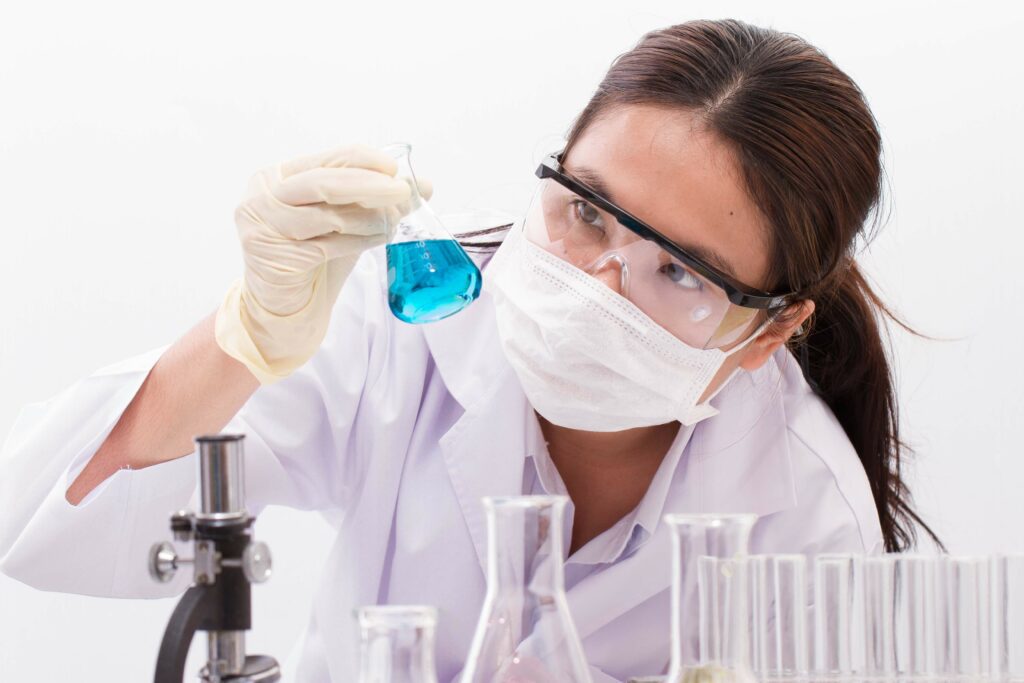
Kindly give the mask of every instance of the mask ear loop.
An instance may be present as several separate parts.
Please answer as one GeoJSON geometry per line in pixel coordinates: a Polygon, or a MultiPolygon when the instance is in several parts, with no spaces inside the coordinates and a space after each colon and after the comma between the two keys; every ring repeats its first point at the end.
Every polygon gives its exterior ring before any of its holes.
{"type": "MultiPolygon", "coordinates": [[[[761,325],[742,342],[738,344],[727,352],[723,352],[724,357],[728,357],[738,352],[747,346],[764,332],[772,322],[772,318],[768,317],[761,325]]],[[[707,398],[701,405],[710,405],[710,401],[714,398],[738,375],[742,368],[737,366],[707,398]]]]}
{"type": "Polygon", "coordinates": [[[822,390],[811,374],[809,352],[809,345],[806,337],[804,337],[806,329],[805,325],[801,324],[798,334],[802,337],[799,344],[800,351],[799,356],[800,367],[805,380],[814,392],[819,396],[823,396],[822,390]]]}
{"type": "Polygon", "coordinates": [[[811,326],[807,320],[804,320],[796,331],[794,335],[797,340],[797,346],[799,350],[798,359],[802,375],[809,386],[816,395],[823,396],[823,394],[820,387],[811,375],[810,366],[808,336],[807,334],[811,326]]]}

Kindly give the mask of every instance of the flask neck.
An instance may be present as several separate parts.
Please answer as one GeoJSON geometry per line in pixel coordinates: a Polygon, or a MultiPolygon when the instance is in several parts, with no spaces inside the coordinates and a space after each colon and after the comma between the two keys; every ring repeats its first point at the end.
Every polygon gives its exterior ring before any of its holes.
{"type": "Polygon", "coordinates": [[[422,195],[420,191],[417,178],[411,164],[411,147],[406,144],[396,144],[387,148],[392,154],[395,160],[397,167],[397,171],[395,177],[403,180],[410,186],[411,194],[409,201],[409,208],[414,211],[422,202],[422,195]]]}
{"type": "Polygon", "coordinates": [[[564,592],[563,535],[562,531],[564,500],[533,506],[517,504],[493,504],[488,511],[489,534],[488,577],[489,588],[499,596],[512,594],[539,597],[554,596],[564,592]]]}

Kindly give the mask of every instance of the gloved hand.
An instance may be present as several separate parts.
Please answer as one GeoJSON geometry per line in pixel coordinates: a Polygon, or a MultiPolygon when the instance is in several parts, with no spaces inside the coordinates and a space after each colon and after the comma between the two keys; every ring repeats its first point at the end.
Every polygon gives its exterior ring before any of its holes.
{"type": "MultiPolygon", "coordinates": [[[[394,158],[379,150],[356,143],[265,168],[251,178],[246,195],[236,209],[235,220],[244,255],[244,277],[233,282],[216,314],[215,340],[226,353],[246,365],[263,385],[282,379],[313,356],[325,336],[334,302],[362,251],[383,244],[402,216],[409,212],[410,186],[404,179],[396,178],[397,166],[394,158]]],[[[432,196],[431,182],[417,176],[419,191],[425,200],[432,196]]]]}

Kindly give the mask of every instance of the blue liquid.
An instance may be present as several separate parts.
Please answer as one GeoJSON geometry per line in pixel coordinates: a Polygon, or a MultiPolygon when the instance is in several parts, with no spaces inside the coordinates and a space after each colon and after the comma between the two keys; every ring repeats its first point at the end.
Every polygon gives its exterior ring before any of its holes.
{"type": "Polygon", "coordinates": [[[425,323],[440,320],[458,312],[475,300],[480,294],[482,278],[480,272],[456,241],[448,240],[409,241],[387,245],[389,306],[396,317],[408,323],[425,323]]]}

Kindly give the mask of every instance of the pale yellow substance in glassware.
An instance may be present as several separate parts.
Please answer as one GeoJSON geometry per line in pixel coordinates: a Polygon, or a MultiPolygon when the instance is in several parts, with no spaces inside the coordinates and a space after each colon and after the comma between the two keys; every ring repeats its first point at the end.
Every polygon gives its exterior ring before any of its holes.
{"type": "Polygon", "coordinates": [[[730,669],[710,665],[687,670],[676,683],[757,683],[757,679],[749,671],[730,669]]]}

